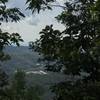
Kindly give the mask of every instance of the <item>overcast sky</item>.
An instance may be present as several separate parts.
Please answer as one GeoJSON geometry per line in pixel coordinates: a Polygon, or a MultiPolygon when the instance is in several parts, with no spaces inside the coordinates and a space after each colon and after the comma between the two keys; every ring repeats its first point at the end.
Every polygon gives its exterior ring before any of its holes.
{"type": "MultiPolygon", "coordinates": [[[[54,28],[62,30],[64,27],[64,26],[57,22],[55,18],[54,17],[61,13],[62,9],[60,8],[55,8],[51,11],[47,10],[43,12],[43,11],[39,14],[32,14],[31,11],[27,10],[25,10],[27,6],[28,5],[25,5],[26,0],[9,0],[9,3],[6,5],[9,7],[16,7],[20,8],[20,10],[27,16],[19,22],[17,23],[3,23],[2,26],[1,26],[4,31],[12,32],[16,32],[20,33],[20,34],[24,40],[24,44],[23,42],[22,45],[28,45],[28,42],[31,41],[35,41],[35,39],[39,38],[39,34],[38,34],[41,30],[42,29],[47,25],[49,25],[53,24],[54,26],[54,28]]],[[[58,0],[60,4],[61,3],[62,5],[63,0],[58,0]]]]}

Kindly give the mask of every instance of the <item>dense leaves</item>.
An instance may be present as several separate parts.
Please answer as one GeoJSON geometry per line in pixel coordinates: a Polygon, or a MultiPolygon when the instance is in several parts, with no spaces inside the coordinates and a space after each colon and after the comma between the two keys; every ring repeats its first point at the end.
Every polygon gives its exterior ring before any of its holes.
{"type": "Polygon", "coordinates": [[[4,3],[2,4],[4,4],[8,2],[8,0],[0,0],[0,4],[4,3]]]}
{"type": "Polygon", "coordinates": [[[57,66],[56,70],[57,69],[61,69],[58,71],[62,71],[66,74],[73,77],[79,77],[78,81],[77,78],[73,78],[70,83],[66,81],[66,82],[56,85],[53,88],[53,90],[56,94],[55,100],[98,100],[100,99],[99,95],[100,89],[99,84],[100,86],[100,52],[99,54],[100,46],[100,1],[98,0],[77,0],[69,1],[69,0],[65,2],[65,4],[66,8],[64,8],[61,14],[56,17],[57,21],[62,23],[66,27],[64,31],[62,32],[61,33],[58,29],[54,35],[55,31],[51,26],[46,26],[40,33],[40,38],[36,42],[31,45],[36,51],[43,55],[44,59],[44,61],[47,61],[51,63],[49,64],[47,62],[46,68],[47,66],[49,70],[55,71],[55,66],[57,66]],[[61,64],[60,65],[60,66],[57,65],[61,64]]]}
{"type": "MultiPolygon", "coordinates": [[[[57,59],[59,58],[65,67],[65,71],[69,74],[71,74],[76,75],[81,73],[82,72],[91,73],[91,76],[94,72],[96,76],[96,74],[99,74],[99,54],[96,54],[99,48],[99,42],[100,38],[99,31],[99,22],[98,15],[96,15],[96,11],[95,10],[93,14],[90,6],[95,7],[95,1],[84,1],[79,0],[79,1],[74,3],[66,2],[65,4],[68,9],[64,10],[61,14],[56,17],[58,21],[62,22],[66,27],[66,29],[62,32],[61,32],[58,30],[54,30],[53,31],[52,26],[48,26],[40,32],[40,39],[35,42],[34,46],[33,46],[35,50],[43,54],[46,60],[46,56],[49,56],[49,58],[55,59],[59,60],[57,59]]],[[[96,80],[96,77],[94,77],[92,78],[96,80]]]]}
{"type": "Polygon", "coordinates": [[[99,96],[100,92],[100,83],[99,82],[91,83],[93,82],[89,83],[91,82],[84,84],[86,83],[81,83],[79,80],[78,82],[73,84],[70,82],[66,82],[65,84],[65,82],[57,84],[56,85],[52,87],[52,92],[55,92],[56,94],[55,98],[53,99],[56,100],[99,100],[100,98],[100,94],[99,96]]]}
{"type": "Polygon", "coordinates": [[[5,22],[12,21],[12,22],[15,21],[16,22],[20,20],[20,17],[25,17],[23,13],[20,12],[18,8],[6,8],[6,6],[0,6],[0,21],[7,21],[5,22]]]}
{"type": "Polygon", "coordinates": [[[41,35],[39,40],[38,40],[35,42],[30,42],[30,48],[33,49],[34,47],[34,50],[40,52],[38,53],[42,54],[43,58],[42,60],[46,62],[46,65],[44,66],[48,67],[45,69],[52,70],[52,68],[54,65],[54,64],[51,63],[55,63],[55,66],[54,70],[52,71],[60,71],[61,68],[58,68],[62,65],[61,64],[59,61],[59,57],[58,59],[59,53],[59,51],[61,47],[60,43],[61,41],[61,36],[62,38],[61,33],[59,30],[53,30],[53,26],[52,25],[50,26],[46,26],[45,29],[42,30],[39,34],[41,35]]]}
{"type": "MultiPolygon", "coordinates": [[[[1,3],[0,8],[0,19],[1,23],[0,21],[1,24],[4,20],[6,22],[11,21],[15,21],[16,22],[20,20],[20,18],[21,18],[25,17],[23,13],[20,12],[18,8],[7,8],[6,6],[6,2],[8,2],[8,0],[0,0],[0,5],[1,3]]],[[[6,45],[11,45],[13,43],[17,44],[19,47],[19,41],[23,42],[22,41],[24,40],[22,40],[20,35],[17,33],[13,33],[13,34],[6,32],[2,32],[2,29],[0,29],[0,53],[6,45]]]]}

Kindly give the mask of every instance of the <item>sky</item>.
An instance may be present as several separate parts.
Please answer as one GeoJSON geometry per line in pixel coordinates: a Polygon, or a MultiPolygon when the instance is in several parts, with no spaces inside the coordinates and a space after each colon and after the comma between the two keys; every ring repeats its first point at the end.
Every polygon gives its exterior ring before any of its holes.
{"type": "MultiPolygon", "coordinates": [[[[52,23],[55,29],[63,30],[64,28],[64,26],[62,24],[58,23],[56,19],[54,18],[63,11],[62,10],[61,8],[53,8],[53,10],[52,11],[48,10],[42,11],[38,14],[36,13],[32,14],[32,12],[28,10],[25,10],[27,7],[26,3],[25,5],[26,0],[9,0],[9,2],[7,4],[8,7],[16,7],[20,8],[20,10],[24,13],[26,17],[22,19],[17,23],[11,22],[7,23],[3,22],[1,26],[1,29],[2,27],[3,31],[7,31],[12,33],[15,32],[19,33],[22,37],[24,41],[24,42],[20,44],[22,45],[29,45],[27,44],[31,41],[34,41],[39,38],[39,32],[44,28],[45,28],[46,25],[51,25],[52,23]]],[[[63,4],[63,0],[57,0],[60,2],[56,2],[62,4],[63,4]]]]}

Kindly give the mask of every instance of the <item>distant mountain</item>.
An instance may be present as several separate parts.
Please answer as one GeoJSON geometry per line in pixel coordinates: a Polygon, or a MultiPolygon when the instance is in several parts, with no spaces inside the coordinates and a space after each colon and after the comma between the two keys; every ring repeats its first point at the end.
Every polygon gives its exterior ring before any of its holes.
{"type": "Polygon", "coordinates": [[[19,69],[30,70],[30,69],[39,67],[40,63],[39,65],[38,58],[41,57],[37,54],[39,53],[34,52],[31,50],[26,46],[16,47],[11,47],[13,46],[9,47],[6,47],[4,51],[5,51],[5,53],[9,54],[11,57],[11,59],[7,61],[2,62],[2,66],[4,70],[5,69],[7,72],[11,73],[9,72],[14,72],[14,70],[19,69]]]}

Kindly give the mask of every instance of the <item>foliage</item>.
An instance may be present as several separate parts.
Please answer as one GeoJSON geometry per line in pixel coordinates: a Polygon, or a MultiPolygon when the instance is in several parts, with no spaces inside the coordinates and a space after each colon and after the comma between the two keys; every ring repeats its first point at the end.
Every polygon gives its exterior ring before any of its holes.
{"type": "Polygon", "coordinates": [[[1,68],[0,71],[0,100],[2,100],[2,96],[3,97],[7,96],[5,94],[5,86],[9,85],[8,84],[8,78],[7,74],[3,71],[2,70],[1,68]]]}
{"type": "Polygon", "coordinates": [[[56,94],[55,98],[53,99],[56,100],[99,100],[100,96],[99,97],[100,89],[100,83],[98,82],[92,83],[94,82],[84,83],[83,83],[79,81],[76,82],[78,83],[73,84],[70,82],[66,82],[65,84],[65,82],[57,84],[56,85],[52,87],[52,92],[55,92],[56,94]]]}
{"type": "MultiPolygon", "coordinates": [[[[53,30],[53,26],[52,25],[50,26],[46,26],[45,29],[43,29],[40,33],[41,37],[40,35],[40,39],[35,42],[30,42],[30,49],[34,48],[34,50],[39,52],[39,53],[43,55],[43,59],[42,60],[46,61],[48,63],[48,67],[46,64],[48,70],[52,70],[52,65],[49,64],[52,62],[58,61],[56,62],[59,63],[59,65],[59,67],[60,67],[59,58],[58,57],[59,53],[59,49],[61,45],[59,44],[61,41],[61,36],[62,38],[61,33],[59,30],[53,30]]],[[[58,67],[57,68],[58,64],[57,63],[57,65],[56,67],[56,65],[55,63],[55,70],[53,71],[58,71],[61,69],[59,68],[58,67]]]]}
{"type": "Polygon", "coordinates": [[[52,9],[50,5],[49,6],[50,3],[56,1],[54,0],[27,0],[27,2],[26,2],[28,5],[27,9],[33,10],[31,11],[33,12],[37,11],[39,13],[42,8],[42,10],[49,9],[51,10],[52,9]]]}
{"type": "MultiPolygon", "coordinates": [[[[99,54],[100,46],[100,11],[99,7],[100,3],[99,0],[74,0],[72,1],[66,1],[65,3],[65,7],[60,15],[59,15],[55,18],[60,22],[66,27],[64,31],[60,32],[58,29],[55,33],[55,30],[51,27],[53,26],[46,26],[40,33],[40,39],[39,39],[35,42],[30,45],[33,49],[43,55],[45,61],[51,61],[49,62],[53,65],[47,64],[46,68],[47,66],[48,67],[47,69],[54,71],[58,71],[59,70],[55,70],[55,67],[66,74],[70,76],[74,77],[71,82],[65,82],[60,84],[55,85],[55,89],[54,87],[53,90],[56,94],[55,100],[98,100],[100,99],[99,95],[100,89],[99,84],[100,86],[100,52],[99,54]],[[76,76],[81,78],[77,79],[75,78],[76,76]]],[[[35,7],[33,6],[34,7],[30,9],[32,9],[35,7]]]]}
{"type": "MultiPolygon", "coordinates": [[[[4,61],[10,58],[9,55],[5,54],[3,51],[4,47],[7,46],[14,44],[17,44],[15,45],[19,46],[19,42],[22,42],[23,41],[21,37],[18,33],[12,33],[12,34],[7,32],[3,32],[1,28],[0,31],[0,61],[4,61]]],[[[7,8],[6,3],[9,1],[7,0],[0,0],[0,24],[1,26],[2,22],[10,22],[8,21],[14,22],[12,21],[16,22],[20,20],[20,18],[21,18],[25,17],[23,13],[21,12],[20,11],[18,8],[7,8]]],[[[5,89],[8,84],[8,78],[6,73],[4,72],[3,71],[1,67],[0,71],[0,100],[2,100],[4,99],[1,99],[2,95],[4,97],[6,96],[5,91],[5,89]]]]}
{"type": "MultiPolygon", "coordinates": [[[[15,22],[19,21],[21,17],[25,17],[23,13],[22,14],[18,8],[7,8],[6,3],[9,1],[7,0],[0,0],[0,23],[1,25],[3,21],[8,22],[8,21],[12,21],[13,22],[14,21],[15,22]]],[[[12,34],[7,32],[3,32],[1,28],[0,31],[0,59],[2,60],[3,55],[4,57],[4,53],[2,52],[4,47],[8,45],[15,44],[18,46],[19,46],[19,42],[21,41],[22,42],[23,41],[21,37],[18,33],[12,33],[12,34]]]]}

